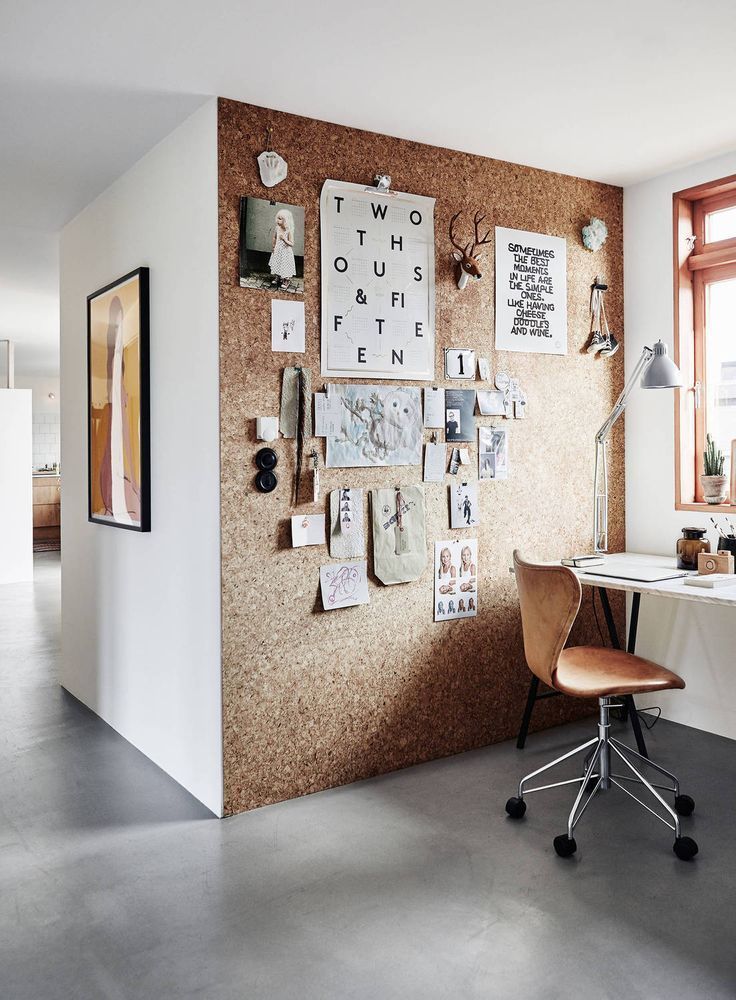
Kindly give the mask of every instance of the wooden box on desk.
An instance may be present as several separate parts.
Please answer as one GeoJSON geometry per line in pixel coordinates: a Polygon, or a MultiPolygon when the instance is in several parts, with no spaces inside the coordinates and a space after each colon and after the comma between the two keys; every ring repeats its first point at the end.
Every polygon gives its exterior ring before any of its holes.
{"type": "Polygon", "coordinates": [[[698,575],[726,574],[734,574],[734,557],[730,552],[708,553],[702,552],[698,554],[698,575]]]}

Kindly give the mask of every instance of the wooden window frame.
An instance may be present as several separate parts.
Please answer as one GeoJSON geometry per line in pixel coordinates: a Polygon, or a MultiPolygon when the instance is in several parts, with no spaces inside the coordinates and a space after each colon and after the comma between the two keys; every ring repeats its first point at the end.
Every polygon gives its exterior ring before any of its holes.
{"type": "Polygon", "coordinates": [[[673,194],[674,290],[674,358],[682,373],[684,388],[675,391],[675,510],[733,510],[730,504],[715,506],[704,503],[700,482],[706,429],[705,375],[706,369],[705,307],[705,288],[710,282],[736,276],[736,237],[707,243],[705,239],[705,220],[707,215],[720,209],[736,205],[736,174],[720,180],[690,188],[673,194]],[[696,387],[700,384],[700,405],[696,407],[696,387]]]}

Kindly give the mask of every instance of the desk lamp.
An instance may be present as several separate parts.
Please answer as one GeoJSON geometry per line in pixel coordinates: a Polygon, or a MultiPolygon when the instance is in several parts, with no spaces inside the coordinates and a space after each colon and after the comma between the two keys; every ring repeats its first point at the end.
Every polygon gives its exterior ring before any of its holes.
{"type": "Polygon", "coordinates": [[[677,388],[682,386],[682,376],[677,366],[668,356],[667,346],[660,340],[651,348],[645,345],[636,365],[615,404],[609,416],[595,436],[596,448],[594,483],[594,540],[596,553],[605,553],[608,549],[608,531],[607,527],[608,505],[608,441],[612,428],[624,411],[629,398],[639,378],[641,387],[646,389],[669,388],[677,388]]]}

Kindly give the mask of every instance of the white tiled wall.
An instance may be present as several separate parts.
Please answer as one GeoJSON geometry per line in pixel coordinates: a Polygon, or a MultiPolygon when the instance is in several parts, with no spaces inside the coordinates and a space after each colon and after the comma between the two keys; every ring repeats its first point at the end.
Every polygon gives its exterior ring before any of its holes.
{"type": "Polygon", "coordinates": [[[33,470],[52,465],[60,461],[60,417],[58,413],[33,413],[33,470]]]}

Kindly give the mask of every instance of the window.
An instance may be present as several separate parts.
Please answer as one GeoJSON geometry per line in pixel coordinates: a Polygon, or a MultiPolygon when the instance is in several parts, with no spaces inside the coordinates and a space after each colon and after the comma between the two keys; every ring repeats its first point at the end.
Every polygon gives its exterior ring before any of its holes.
{"type": "Polygon", "coordinates": [[[729,473],[732,441],[736,440],[736,176],[674,194],[675,340],[675,358],[682,371],[685,386],[676,395],[676,509],[696,509],[703,501],[700,480],[706,434],[710,434],[726,456],[725,471],[729,473]]]}

